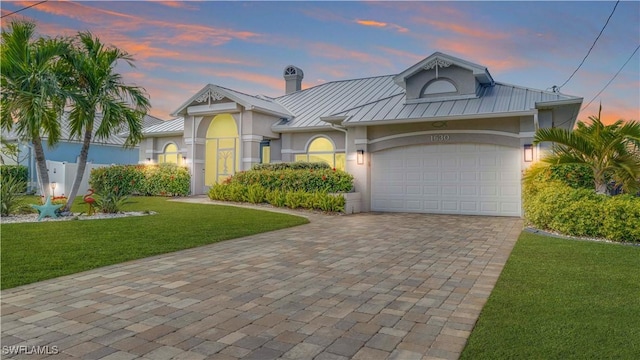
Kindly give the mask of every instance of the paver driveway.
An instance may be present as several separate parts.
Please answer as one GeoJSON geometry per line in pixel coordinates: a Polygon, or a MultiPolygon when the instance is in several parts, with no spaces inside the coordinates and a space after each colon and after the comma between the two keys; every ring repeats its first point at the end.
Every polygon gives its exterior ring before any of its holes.
{"type": "MultiPolygon", "coordinates": [[[[11,357],[12,345],[26,345],[21,351],[59,352],[56,358],[111,359],[131,359],[141,357],[151,359],[274,359],[404,359],[457,358],[522,228],[521,220],[512,218],[403,214],[362,214],[350,216],[310,215],[310,224],[126,263],[2,291],[2,334],[3,358],[11,357]]],[[[15,358],[39,358],[22,354],[15,358]]]]}

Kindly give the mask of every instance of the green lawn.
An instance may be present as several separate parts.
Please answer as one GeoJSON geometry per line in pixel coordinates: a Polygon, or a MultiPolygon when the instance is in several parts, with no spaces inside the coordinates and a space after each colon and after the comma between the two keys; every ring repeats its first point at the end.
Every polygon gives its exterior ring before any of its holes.
{"type": "MultiPolygon", "coordinates": [[[[1,289],[8,288],[117,263],[199,246],[221,241],[308,223],[306,218],[285,214],[234,207],[203,204],[192,204],[168,201],[167,198],[134,197],[124,210],[131,211],[154,211],[158,214],[148,216],[97,220],[7,224],[1,226],[1,289]]],[[[73,211],[86,211],[86,207],[75,203],[73,211]]]]}
{"type": "Polygon", "coordinates": [[[637,359],[640,352],[640,247],[560,239],[526,233],[522,233],[472,333],[461,359],[637,359]]]}

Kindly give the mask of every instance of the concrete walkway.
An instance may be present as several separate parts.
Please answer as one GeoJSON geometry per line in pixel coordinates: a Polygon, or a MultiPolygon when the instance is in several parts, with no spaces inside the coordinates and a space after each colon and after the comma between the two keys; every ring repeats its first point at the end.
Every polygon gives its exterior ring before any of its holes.
{"type": "Polygon", "coordinates": [[[2,358],[48,358],[44,355],[26,355],[25,351],[57,353],[50,358],[117,359],[350,359],[457,359],[501,271],[522,228],[522,220],[513,218],[402,214],[364,214],[349,216],[329,216],[310,214],[310,224],[112,266],[7,290],[1,292],[2,358]]]}

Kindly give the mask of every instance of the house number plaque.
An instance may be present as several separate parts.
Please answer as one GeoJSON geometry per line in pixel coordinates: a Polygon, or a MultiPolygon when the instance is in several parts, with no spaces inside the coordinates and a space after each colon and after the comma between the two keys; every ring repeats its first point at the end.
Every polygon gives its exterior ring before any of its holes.
{"type": "Polygon", "coordinates": [[[449,135],[430,135],[430,138],[432,142],[443,142],[451,140],[449,135]]]}

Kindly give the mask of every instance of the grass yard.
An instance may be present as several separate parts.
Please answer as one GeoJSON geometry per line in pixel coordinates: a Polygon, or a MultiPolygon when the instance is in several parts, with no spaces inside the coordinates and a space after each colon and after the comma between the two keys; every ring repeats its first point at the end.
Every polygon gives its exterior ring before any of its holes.
{"type": "Polygon", "coordinates": [[[522,233],[471,335],[461,358],[466,359],[637,359],[640,352],[640,247],[582,241],[565,240],[527,233],[522,233]]]}
{"type": "MultiPolygon", "coordinates": [[[[156,211],[155,215],[98,220],[3,224],[1,228],[1,288],[4,289],[113,264],[213,243],[221,241],[308,223],[306,218],[285,214],[227,206],[173,202],[166,198],[134,197],[124,211],[156,211]]],[[[82,206],[76,201],[73,208],[74,212],[86,211],[86,205],[82,206]]]]}

